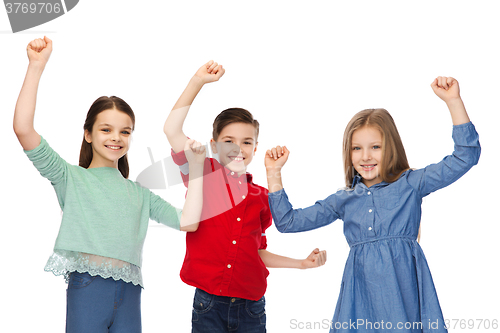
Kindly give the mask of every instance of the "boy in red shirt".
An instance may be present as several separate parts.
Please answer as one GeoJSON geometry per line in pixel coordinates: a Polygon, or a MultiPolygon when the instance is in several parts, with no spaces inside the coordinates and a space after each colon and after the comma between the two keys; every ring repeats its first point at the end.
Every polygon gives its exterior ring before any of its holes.
{"type": "MultiPolygon", "coordinates": [[[[231,108],[220,113],[214,121],[211,145],[213,153],[218,155],[218,160],[206,157],[204,168],[203,205],[201,221],[196,232],[188,233],[186,239],[186,255],[180,275],[184,282],[197,288],[195,293],[192,318],[192,332],[216,331],[221,332],[266,332],[265,302],[264,295],[267,285],[266,279],[269,273],[266,267],[301,268],[311,268],[323,265],[326,260],[326,252],[315,249],[304,261],[277,255],[267,251],[265,231],[273,222],[267,198],[268,190],[252,182],[252,175],[246,172],[246,167],[252,160],[257,148],[259,124],[247,110],[239,108],[231,108]]],[[[222,66],[211,60],[199,69],[193,77],[172,110],[165,123],[164,130],[173,151],[174,162],[180,166],[185,185],[189,179],[187,163],[183,150],[187,137],[183,132],[182,128],[190,106],[205,83],[218,81],[225,71],[222,66]]]]}

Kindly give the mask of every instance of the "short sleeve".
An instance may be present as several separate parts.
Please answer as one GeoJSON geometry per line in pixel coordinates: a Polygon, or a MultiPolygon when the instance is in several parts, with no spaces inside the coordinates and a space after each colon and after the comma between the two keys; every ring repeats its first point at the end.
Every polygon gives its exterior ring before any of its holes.
{"type": "Polygon", "coordinates": [[[154,220],[169,227],[180,230],[180,222],[182,211],[181,209],[176,208],[159,196],[148,190],[150,194],[150,219],[154,220]]]}
{"type": "Polygon", "coordinates": [[[67,183],[67,179],[69,171],[70,165],[51,148],[43,137],[41,137],[41,141],[39,145],[32,150],[24,151],[28,157],[43,177],[47,178],[53,186],[56,192],[61,209],[64,209],[64,201],[67,183]]]}
{"type": "Polygon", "coordinates": [[[438,163],[430,165],[422,169],[412,170],[407,173],[407,179],[409,184],[423,197],[439,189],[446,187],[454,182],[462,176],[473,166],[478,163],[481,150],[478,135],[473,124],[470,121],[469,123],[453,126],[453,132],[452,136],[455,144],[453,153],[438,163]]]}

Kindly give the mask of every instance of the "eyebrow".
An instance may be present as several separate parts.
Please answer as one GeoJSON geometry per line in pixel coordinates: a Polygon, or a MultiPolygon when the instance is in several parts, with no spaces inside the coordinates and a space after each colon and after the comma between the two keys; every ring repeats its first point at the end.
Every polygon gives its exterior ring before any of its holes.
{"type": "MultiPolygon", "coordinates": [[[[382,141],[375,141],[370,143],[369,144],[369,145],[378,144],[378,145],[382,145],[382,141]]],[[[357,142],[352,142],[351,145],[354,146],[360,146],[363,144],[355,143],[357,142]]]]}
{"type": "MultiPolygon", "coordinates": [[[[97,126],[108,127],[115,127],[111,125],[106,123],[102,123],[104,124],[100,124],[97,126]]],[[[121,128],[123,129],[127,129],[132,130],[132,128],[127,126],[128,127],[121,128]]]]}
{"type": "MultiPolygon", "coordinates": [[[[227,139],[225,138],[234,139],[234,137],[230,136],[225,136],[220,139],[227,139]]],[[[243,138],[243,140],[250,140],[254,141],[255,140],[251,137],[246,137],[248,138],[243,138]]]]}

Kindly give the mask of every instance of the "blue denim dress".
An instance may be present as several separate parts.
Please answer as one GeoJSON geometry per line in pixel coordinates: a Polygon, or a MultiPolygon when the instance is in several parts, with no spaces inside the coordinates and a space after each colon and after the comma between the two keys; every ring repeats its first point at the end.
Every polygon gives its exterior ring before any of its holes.
{"type": "Polygon", "coordinates": [[[433,192],[454,182],[478,162],[481,151],[477,132],[471,122],[453,127],[454,152],[440,162],[418,170],[408,170],[394,183],[382,182],[367,188],[358,176],[351,189],[343,189],[305,209],[293,209],[284,190],[269,194],[269,202],[276,227],[281,232],[300,232],[319,228],[339,219],[344,220],[344,233],[350,248],[343,276],[339,298],[329,332],[447,332],[436,292],[428,265],[421,248],[416,240],[420,224],[422,198],[433,192]]]}

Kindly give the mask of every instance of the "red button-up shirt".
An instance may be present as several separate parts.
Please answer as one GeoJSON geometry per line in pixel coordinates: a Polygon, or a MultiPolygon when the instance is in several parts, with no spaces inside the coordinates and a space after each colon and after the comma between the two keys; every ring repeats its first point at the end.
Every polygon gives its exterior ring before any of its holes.
{"type": "MultiPolygon", "coordinates": [[[[204,166],[203,203],[201,222],[196,232],[187,232],[186,237],[186,254],[180,274],[182,280],[186,283],[212,294],[254,300],[258,300],[264,295],[267,285],[266,279],[269,273],[258,253],[258,249],[267,249],[265,230],[273,223],[268,201],[268,190],[252,183],[252,175],[247,173],[240,176],[221,165],[216,159],[206,158],[204,166]]],[[[180,166],[188,163],[183,152],[176,154],[172,153],[174,162],[180,166]]],[[[181,172],[185,185],[188,185],[189,175],[181,172]]]]}

